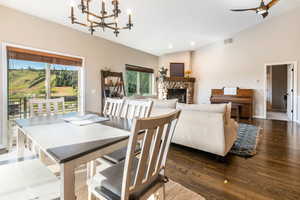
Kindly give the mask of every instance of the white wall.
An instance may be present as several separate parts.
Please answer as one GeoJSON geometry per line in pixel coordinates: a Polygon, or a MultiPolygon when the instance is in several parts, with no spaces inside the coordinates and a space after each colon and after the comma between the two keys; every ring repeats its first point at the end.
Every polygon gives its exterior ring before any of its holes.
{"type": "MultiPolygon", "coordinates": [[[[0,6],[0,43],[10,43],[40,49],[68,54],[71,55],[80,56],[85,58],[86,78],[86,109],[92,111],[100,111],[101,106],[100,93],[100,70],[106,67],[110,67],[112,71],[125,71],[125,64],[130,64],[153,68],[158,68],[158,57],[97,37],[94,37],[89,34],[85,33],[48,21],[22,13],[12,9],[0,6]],[[92,92],[94,89],[95,93],[92,92]]],[[[0,87],[0,105],[2,105],[2,101],[3,87],[0,87]]],[[[0,86],[2,86],[2,75],[0,78],[0,86]]],[[[0,72],[2,72],[2,64],[0,68],[0,72]]],[[[1,56],[0,58],[1,65],[2,63],[1,56]]]]}
{"type": "Polygon", "coordinates": [[[170,68],[170,63],[184,63],[185,67],[185,70],[191,69],[191,52],[189,51],[185,51],[183,52],[179,52],[175,53],[167,54],[164,55],[159,57],[159,67],[163,67],[168,68],[168,74],[169,76],[170,68]]]}
{"type": "Polygon", "coordinates": [[[86,105],[89,110],[99,111],[100,105],[100,78],[99,74],[101,69],[108,67],[115,71],[124,71],[125,67],[125,64],[131,64],[141,66],[156,68],[158,67],[158,57],[103,39],[98,37],[94,37],[89,34],[77,31],[70,28],[35,17],[1,6],[0,7],[0,23],[1,27],[0,34],[0,42],[6,42],[25,46],[73,55],[85,57],[87,77],[87,88],[86,92],[87,100],[86,105]],[[97,94],[91,94],[91,90],[97,89],[97,94]]]}
{"type": "MultiPolygon", "coordinates": [[[[280,63],[288,61],[300,61],[300,28],[299,24],[300,18],[300,8],[297,8],[292,11],[281,16],[266,19],[264,23],[258,25],[250,28],[233,36],[233,44],[224,45],[223,41],[204,47],[192,52],[182,52],[164,55],[159,58],[159,65],[167,66],[170,61],[185,62],[190,58],[190,65],[192,68],[192,76],[196,78],[195,98],[197,103],[209,103],[212,88],[233,87],[255,89],[255,107],[254,116],[263,117],[264,111],[264,82],[265,64],[280,63]]],[[[298,94],[300,94],[300,79],[298,82],[298,94]]],[[[298,96],[298,104],[300,105],[300,96],[298,96]]],[[[300,106],[297,107],[298,113],[300,113],[300,106]]],[[[298,71],[298,77],[300,77],[300,68],[298,71]]]]}
{"type": "MultiPolygon", "coordinates": [[[[267,20],[263,23],[242,32],[233,37],[234,43],[225,46],[223,41],[200,49],[194,52],[192,58],[193,74],[198,80],[196,90],[196,98],[198,102],[209,102],[210,92],[212,88],[235,87],[255,89],[255,115],[262,117],[264,112],[264,65],[268,63],[280,63],[288,61],[300,61],[300,28],[299,24],[300,18],[300,8],[297,9],[283,15],[267,20]]],[[[300,82],[298,82],[298,95],[300,92],[300,82]]]]}

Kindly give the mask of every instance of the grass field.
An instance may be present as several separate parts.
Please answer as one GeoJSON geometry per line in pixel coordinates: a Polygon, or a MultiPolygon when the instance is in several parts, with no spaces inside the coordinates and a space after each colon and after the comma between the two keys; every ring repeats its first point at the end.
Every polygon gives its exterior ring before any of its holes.
{"type": "MultiPolygon", "coordinates": [[[[10,69],[9,72],[9,82],[8,80],[9,88],[9,98],[13,98],[34,97],[41,97],[45,96],[45,70],[31,70],[25,69],[27,70],[19,69],[10,69]]],[[[57,78],[55,74],[51,74],[51,92],[52,96],[77,96],[77,89],[72,87],[68,87],[64,86],[60,87],[56,87],[56,81],[55,79],[57,78]]]]}

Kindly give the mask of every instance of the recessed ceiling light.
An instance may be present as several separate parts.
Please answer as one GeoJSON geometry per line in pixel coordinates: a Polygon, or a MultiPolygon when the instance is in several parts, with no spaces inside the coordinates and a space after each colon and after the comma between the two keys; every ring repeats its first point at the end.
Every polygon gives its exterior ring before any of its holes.
{"type": "Polygon", "coordinates": [[[172,49],[173,47],[172,43],[171,45],[170,43],[168,46],[169,49],[172,49]]]}
{"type": "Polygon", "coordinates": [[[193,41],[191,41],[190,44],[191,46],[195,46],[195,42],[193,41]]]}

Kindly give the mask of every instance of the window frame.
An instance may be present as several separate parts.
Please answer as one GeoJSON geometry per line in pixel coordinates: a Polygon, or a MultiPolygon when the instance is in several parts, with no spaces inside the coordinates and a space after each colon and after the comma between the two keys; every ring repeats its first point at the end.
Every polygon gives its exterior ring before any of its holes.
{"type": "Polygon", "coordinates": [[[136,93],[131,96],[137,95],[141,96],[154,95],[155,93],[154,89],[155,87],[154,74],[154,70],[151,68],[144,67],[128,64],[126,64],[125,67],[125,87],[127,95],[129,95],[127,85],[127,71],[132,71],[137,72],[137,80],[136,87],[137,85],[136,93]],[[150,80],[151,78],[149,88],[150,93],[145,94],[141,94],[140,87],[140,79],[141,73],[146,73],[150,74],[150,80]]]}
{"type": "MultiPolygon", "coordinates": [[[[80,59],[82,60],[82,64],[80,68],[78,80],[78,82],[80,85],[80,94],[85,94],[86,87],[85,80],[86,71],[85,62],[85,58],[80,56],[51,51],[40,49],[19,45],[3,42],[0,46],[0,62],[3,66],[4,67],[0,68],[0,73],[2,77],[1,84],[3,85],[1,94],[0,95],[1,100],[0,101],[0,137],[0,150],[2,147],[6,148],[8,144],[8,115],[7,117],[8,109],[8,99],[7,101],[8,93],[8,62],[7,47],[13,47],[30,50],[57,55],[75,58],[80,59]]],[[[78,105],[80,109],[80,113],[84,113],[85,112],[85,108],[86,96],[84,95],[80,95],[78,105]]]]}

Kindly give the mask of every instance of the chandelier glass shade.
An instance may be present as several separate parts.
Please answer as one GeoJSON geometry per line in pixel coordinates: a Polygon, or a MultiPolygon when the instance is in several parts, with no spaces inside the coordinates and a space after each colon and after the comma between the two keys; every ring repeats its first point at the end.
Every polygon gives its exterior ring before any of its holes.
{"type": "Polygon", "coordinates": [[[106,5],[105,0],[98,0],[101,5],[101,8],[98,14],[90,10],[90,5],[92,0],[81,0],[80,5],[79,3],[78,8],[83,15],[85,15],[86,19],[86,23],[81,22],[75,17],[74,8],[76,6],[74,2],[72,0],[71,5],[71,14],[70,18],[72,24],[76,24],[87,27],[91,34],[93,35],[93,34],[96,30],[96,28],[101,28],[104,32],[106,28],[111,29],[115,35],[117,37],[120,32],[120,30],[128,29],[130,31],[133,26],[131,16],[132,15],[130,9],[128,12],[128,23],[123,27],[119,27],[118,19],[120,14],[121,14],[121,11],[119,7],[119,1],[117,0],[113,0],[111,1],[113,6],[112,12],[110,14],[106,9],[106,5]]]}

